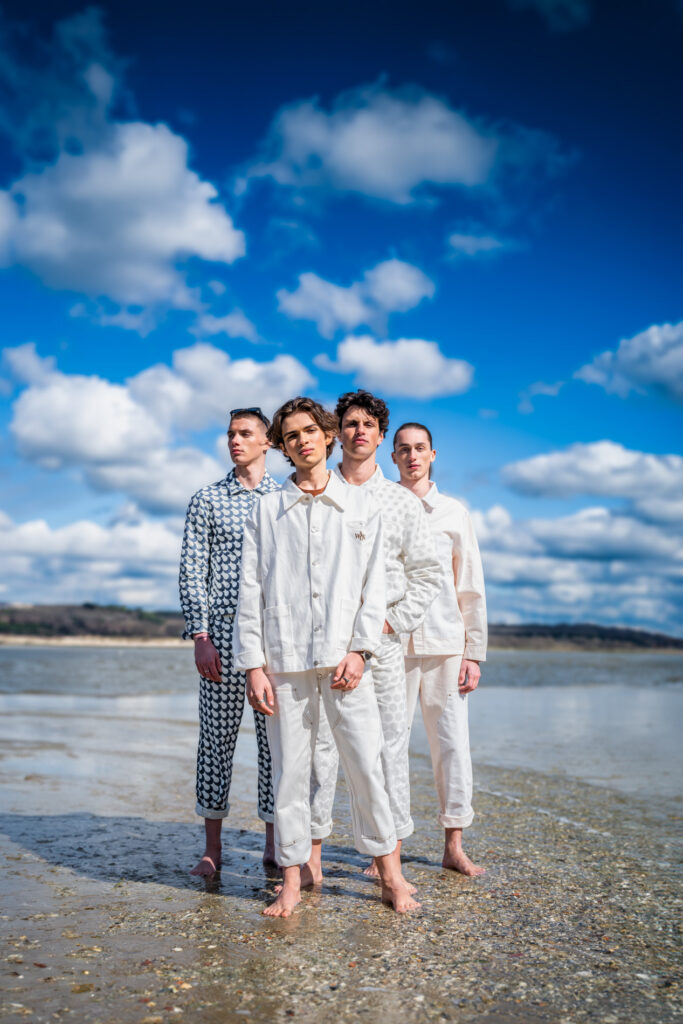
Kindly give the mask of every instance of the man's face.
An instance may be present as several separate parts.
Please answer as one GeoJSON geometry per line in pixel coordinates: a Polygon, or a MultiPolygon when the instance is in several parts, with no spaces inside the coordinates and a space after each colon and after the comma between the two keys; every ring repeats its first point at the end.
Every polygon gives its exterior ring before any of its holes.
{"type": "Polygon", "coordinates": [[[285,453],[291,460],[297,469],[309,469],[321,463],[325,464],[327,457],[326,447],[334,435],[326,435],[322,429],[308,412],[300,411],[287,416],[282,423],[283,448],[285,453]]]}
{"type": "Polygon", "coordinates": [[[393,461],[397,466],[402,480],[408,482],[416,482],[429,475],[429,469],[436,456],[436,451],[431,448],[428,436],[425,431],[415,428],[407,428],[399,432],[392,456],[393,461]]]}
{"type": "Polygon", "coordinates": [[[380,429],[378,420],[367,411],[357,406],[351,406],[345,412],[342,419],[339,436],[344,455],[354,459],[363,460],[374,454],[384,436],[380,429]]]}
{"type": "Polygon", "coordinates": [[[227,434],[229,451],[233,463],[237,466],[247,466],[262,456],[270,445],[266,437],[266,427],[258,417],[246,415],[232,418],[227,434]]]}

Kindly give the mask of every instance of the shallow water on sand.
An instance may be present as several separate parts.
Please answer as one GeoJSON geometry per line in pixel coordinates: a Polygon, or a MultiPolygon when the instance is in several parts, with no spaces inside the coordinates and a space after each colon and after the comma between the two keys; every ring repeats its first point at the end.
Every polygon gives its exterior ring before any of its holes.
{"type": "MultiPolygon", "coordinates": [[[[678,796],[683,775],[683,756],[679,740],[683,691],[683,658],[675,655],[491,651],[479,690],[469,699],[473,765],[489,765],[530,770],[585,780],[645,799],[662,800],[678,796]]],[[[175,757],[192,759],[196,742],[196,677],[189,645],[187,649],[76,648],[0,648],[0,741],[4,745],[3,771],[88,778],[107,756],[99,737],[106,733],[113,756],[105,772],[112,786],[126,783],[133,763],[144,778],[147,765],[175,757]]],[[[255,761],[253,724],[247,708],[237,753],[238,762],[250,771],[255,761]]],[[[427,741],[418,712],[412,735],[415,769],[429,771],[427,741]]]]}

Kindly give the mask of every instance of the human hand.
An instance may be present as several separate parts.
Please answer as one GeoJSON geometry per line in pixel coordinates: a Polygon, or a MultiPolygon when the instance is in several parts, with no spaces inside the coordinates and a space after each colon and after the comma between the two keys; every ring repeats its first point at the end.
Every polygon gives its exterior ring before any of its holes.
{"type": "Polygon", "coordinates": [[[221,682],[221,672],[222,670],[220,658],[216,648],[207,634],[195,636],[195,663],[200,675],[205,678],[215,682],[221,682]]]}
{"type": "Polygon", "coordinates": [[[458,681],[458,689],[460,694],[464,695],[476,689],[480,680],[481,672],[478,662],[463,658],[460,669],[458,681]]]}
{"type": "Polygon", "coordinates": [[[275,700],[271,683],[263,668],[255,668],[247,671],[246,695],[249,704],[254,710],[267,716],[273,716],[275,709],[275,700]]]}
{"type": "Polygon", "coordinates": [[[331,687],[333,689],[340,689],[345,691],[349,691],[354,689],[358,686],[363,674],[365,663],[363,656],[357,652],[349,652],[336,669],[331,687]]]}
{"type": "Polygon", "coordinates": [[[387,620],[385,619],[384,625],[382,631],[383,634],[392,634],[395,632],[393,628],[387,620]]]}

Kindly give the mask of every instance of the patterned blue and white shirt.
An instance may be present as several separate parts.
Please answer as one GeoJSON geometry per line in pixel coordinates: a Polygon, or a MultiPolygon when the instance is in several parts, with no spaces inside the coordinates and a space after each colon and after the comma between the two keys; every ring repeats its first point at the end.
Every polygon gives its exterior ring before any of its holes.
{"type": "Polygon", "coordinates": [[[233,468],[225,478],[201,489],[192,497],[187,511],[180,563],[179,584],[181,605],[186,627],[182,637],[189,639],[197,632],[208,631],[214,639],[222,635],[226,617],[233,618],[238,600],[241,556],[245,519],[262,494],[281,489],[280,485],[266,472],[258,487],[249,490],[238,481],[233,468]]]}

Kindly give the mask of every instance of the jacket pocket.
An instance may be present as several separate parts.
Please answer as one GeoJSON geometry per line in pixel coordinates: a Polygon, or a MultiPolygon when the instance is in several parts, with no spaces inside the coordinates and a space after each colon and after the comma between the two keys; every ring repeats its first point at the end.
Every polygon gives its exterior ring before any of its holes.
{"type": "Polygon", "coordinates": [[[275,654],[279,654],[291,651],[293,647],[293,631],[290,605],[279,605],[264,608],[264,627],[266,651],[275,654]]]}

